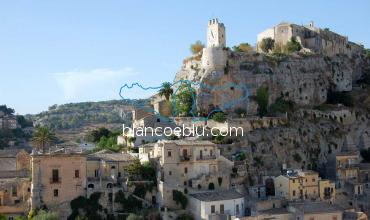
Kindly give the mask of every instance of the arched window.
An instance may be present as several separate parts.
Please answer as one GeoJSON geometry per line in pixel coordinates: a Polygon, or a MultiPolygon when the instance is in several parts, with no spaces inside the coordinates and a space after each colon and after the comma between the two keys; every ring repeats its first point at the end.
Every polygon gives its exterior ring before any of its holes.
{"type": "Polygon", "coordinates": [[[113,184],[112,183],[108,183],[107,186],[107,188],[112,188],[113,186],[113,184]]]}
{"type": "Polygon", "coordinates": [[[88,188],[94,189],[94,184],[88,184],[88,188]]]}

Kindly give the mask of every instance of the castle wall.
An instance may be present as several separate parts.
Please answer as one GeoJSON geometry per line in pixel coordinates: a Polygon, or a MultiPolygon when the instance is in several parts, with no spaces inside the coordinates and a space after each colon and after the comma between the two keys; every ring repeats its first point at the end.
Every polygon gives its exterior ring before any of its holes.
{"type": "Polygon", "coordinates": [[[202,60],[202,66],[204,69],[213,70],[223,70],[226,64],[227,60],[227,51],[222,48],[215,47],[211,47],[209,48],[205,48],[203,49],[202,60]]]}

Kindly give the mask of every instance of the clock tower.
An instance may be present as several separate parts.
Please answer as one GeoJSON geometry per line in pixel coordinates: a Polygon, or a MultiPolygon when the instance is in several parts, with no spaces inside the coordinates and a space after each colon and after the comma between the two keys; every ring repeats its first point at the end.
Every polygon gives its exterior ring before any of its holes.
{"type": "Polygon", "coordinates": [[[212,71],[216,70],[217,71],[224,71],[228,56],[228,51],[226,48],[226,44],[225,27],[223,23],[219,23],[218,19],[212,19],[208,22],[207,33],[207,47],[203,48],[201,62],[202,62],[202,66],[205,70],[212,71]]]}
{"type": "Polygon", "coordinates": [[[219,19],[211,19],[208,24],[207,35],[207,47],[219,47],[223,48],[226,46],[225,33],[225,27],[223,23],[219,23],[218,20],[219,19]]]}

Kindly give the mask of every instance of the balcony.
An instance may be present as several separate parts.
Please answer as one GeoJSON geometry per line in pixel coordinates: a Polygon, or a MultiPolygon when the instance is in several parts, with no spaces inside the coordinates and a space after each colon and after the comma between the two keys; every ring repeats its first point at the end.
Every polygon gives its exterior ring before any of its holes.
{"type": "Polygon", "coordinates": [[[54,178],[50,178],[50,184],[60,184],[61,182],[61,177],[52,177],[54,178]]]}
{"type": "Polygon", "coordinates": [[[191,155],[182,155],[184,156],[180,156],[180,161],[183,161],[181,162],[186,161],[190,161],[191,157],[191,155]]]}
{"type": "Polygon", "coordinates": [[[199,160],[212,160],[216,159],[216,156],[214,155],[205,155],[201,156],[197,156],[196,159],[199,160]]]}

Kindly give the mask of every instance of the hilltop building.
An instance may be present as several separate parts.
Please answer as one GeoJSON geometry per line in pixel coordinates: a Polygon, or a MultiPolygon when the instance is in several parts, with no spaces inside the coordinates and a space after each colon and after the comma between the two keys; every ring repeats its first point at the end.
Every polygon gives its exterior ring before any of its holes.
{"type": "Polygon", "coordinates": [[[257,35],[257,51],[262,52],[261,45],[262,40],[266,38],[270,38],[274,40],[276,45],[282,46],[287,44],[293,37],[297,40],[306,51],[310,51],[314,53],[322,54],[328,56],[333,56],[337,54],[345,54],[351,56],[357,54],[363,50],[362,46],[349,41],[348,42],[348,37],[340,35],[327,29],[328,28],[323,29],[316,27],[312,21],[307,26],[293,24],[291,23],[283,22],[262,32],[257,35]]]}

